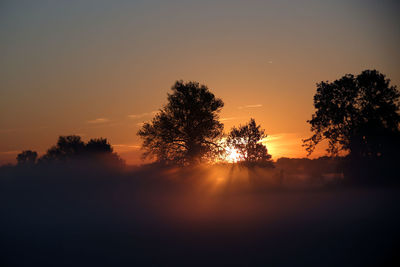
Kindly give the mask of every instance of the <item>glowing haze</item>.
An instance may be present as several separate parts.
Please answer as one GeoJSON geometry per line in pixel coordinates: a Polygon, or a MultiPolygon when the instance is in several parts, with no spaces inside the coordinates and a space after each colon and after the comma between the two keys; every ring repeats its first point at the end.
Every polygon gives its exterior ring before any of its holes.
{"type": "MultiPolygon", "coordinates": [[[[233,125],[244,124],[252,117],[270,134],[265,143],[274,159],[282,156],[293,157],[307,156],[301,145],[301,139],[310,136],[309,126],[306,122],[313,112],[312,100],[318,81],[336,79],[347,73],[359,74],[364,69],[376,68],[393,80],[393,84],[400,85],[400,33],[398,16],[400,5],[395,1],[281,1],[203,1],[1,1],[0,7],[0,164],[14,161],[16,154],[23,149],[37,150],[40,154],[56,142],[58,135],[78,134],[86,140],[95,137],[107,137],[117,152],[131,164],[140,163],[140,139],[135,135],[142,122],[150,119],[165,102],[167,93],[176,80],[194,80],[207,85],[225,104],[221,117],[227,132],[233,125]]],[[[314,156],[321,156],[323,151],[319,150],[314,156]]]]}

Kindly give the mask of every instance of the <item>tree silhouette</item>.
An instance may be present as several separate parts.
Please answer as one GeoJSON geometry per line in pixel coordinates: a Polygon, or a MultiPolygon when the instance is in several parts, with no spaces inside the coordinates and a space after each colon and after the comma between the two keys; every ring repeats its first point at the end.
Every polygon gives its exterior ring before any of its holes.
{"type": "Polygon", "coordinates": [[[366,70],[355,77],[351,74],[347,74],[340,79],[333,82],[321,82],[317,84],[317,92],[314,97],[314,106],[316,110],[311,119],[307,122],[311,124],[311,129],[314,133],[310,138],[303,141],[307,151],[311,154],[319,143],[324,139],[328,140],[329,144],[328,152],[335,155],[340,151],[349,151],[351,156],[357,158],[377,158],[392,153],[394,146],[398,148],[400,115],[399,114],[399,100],[400,94],[396,87],[390,85],[390,80],[384,78],[386,76],[375,70],[366,70]]]}
{"type": "Polygon", "coordinates": [[[64,162],[74,160],[101,161],[110,165],[116,166],[120,166],[124,165],[124,161],[114,152],[111,146],[105,138],[90,139],[86,144],[82,141],[80,136],[71,135],[69,136],[60,136],[56,145],[50,148],[45,155],[43,155],[40,159],[41,162],[52,162],[59,161],[64,162]]]}
{"type": "Polygon", "coordinates": [[[85,151],[85,143],[82,141],[80,136],[72,135],[67,136],[60,136],[58,140],[56,145],[51,147],[43,157],[42,155],[41,161],[55,161],[53,160],[64,161],[70,159],[76,158],[83,155],[85,151]]]}
{"type": "Polygon", "coordinates": [[[36,162],[37,156],[37,152],[29,150],[25,150],[18,154],[16,160],[17,158],[17,164],[20,165],[34,165],[36,162]]]}
{"type": "Polygon", "coordinates": [[[155,158],[159,162],[181,164],[189,164],[201,161],[209,157],[219,147],[216,142],[222,135],[223,125],[218,120],[218,114],[224,105],[222,100],[214,96],[207,87],[196,82],[189,82],[177,81],[172,88],[172,94],[168,94],[168,102],[155,116],[151,122],[145,123],[137,133],[143,140],[142,148],[145,150],[143,157],[155,158]]]}
{"type": "Polygon", "coordinates": [[[239,153],[241,160],[247,163],[272,163],[271,156],[268,152],[266,146],[261,143],[262,139],[266,138],[267,136],[264,129],[261,129],[261,126],[256,124],[255,120],[252,117],[249,122],[245,125],[241,126],[232,128],[226,140],[227,146],[236,149],[239,153]]]}
{"type": "Polygon", "coordinates": [[[125,164],[124,160],[120,158],[118,154],[114,152],[112,147],[108,142],[106,138],[94,138],[96,139],[91,139],[86,143],[85,148],[86,157],[89,159],[94,160],[101,161],[109,165],[116,167],[121,167],[125,165],[125,164]]]}
{"type": "Polygon", "coordinates": [[[90,139],[87,143],[85,147],[86,152],[89,153],[93,154],[108,153],[112,153],[113,151],[112,147],[111,146],[107,141],[107,139],[103,138],[98,138],[96,139],[90,139]]]}

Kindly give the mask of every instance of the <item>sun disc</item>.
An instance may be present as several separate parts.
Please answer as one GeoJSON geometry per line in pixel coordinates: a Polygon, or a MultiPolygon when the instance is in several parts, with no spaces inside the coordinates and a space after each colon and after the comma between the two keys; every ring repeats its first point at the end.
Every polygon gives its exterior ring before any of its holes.
{"type": "Polygon", "coordinates": [[[225,160],[232,163],[236,163],[236,162],[240,161],[241,157],[240,158],[240,154],[238,150],[233,148],[227,148],[227,153],[226,158],[225,160]]]}

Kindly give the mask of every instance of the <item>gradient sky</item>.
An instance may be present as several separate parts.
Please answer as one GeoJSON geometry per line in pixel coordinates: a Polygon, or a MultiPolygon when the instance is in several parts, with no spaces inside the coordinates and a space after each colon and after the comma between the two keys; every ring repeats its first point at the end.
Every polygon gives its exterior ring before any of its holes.
{"type": "MultiPolygon", "coordinates": [[[[166,95],[176,80],[194,80],[205,84],[226,103],[221,115],[227,132],[233,125],[243,124],[253,117],[268,132],[267,147],[275,159],[282,156],[295,157],[307,156],[301,145],[301,139],[311,135],[307,121],[313,112],[313,97],[317,82],[337,79],[347,73],[359,74],[364,69],[375,68],[387,75],[394,85],[400,85],[400,25],[399,21],[400,5],[398,1],[351,1],[347,0],[323,1],[251,1],[217,0],[207,1],[5,1],[0,3],[0,163],[13,162],[17,153],[24,149],[36,150],[41,154],[57,141],[58,135],[79,134],[86,140],[95,137],[107,137],[117,152],[131,164],[139,164],[140,142],[136,135],[142,121],[149,120],[154,112],[166,103],[166,95]]],[[[316,156],[324,153],[320,148],[316,156]]]]}

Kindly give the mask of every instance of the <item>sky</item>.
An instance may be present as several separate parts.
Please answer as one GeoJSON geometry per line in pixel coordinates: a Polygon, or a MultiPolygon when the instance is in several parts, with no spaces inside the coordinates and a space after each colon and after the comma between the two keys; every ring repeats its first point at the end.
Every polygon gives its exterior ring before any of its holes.
{"type": "MultiPolygon", "coordinates": [[[[289,0],[263,1],[208,0],[196,1],[121,1],[4,1],[0,3],[0,164],[15,162],[16,154],[25,149],[35,150],[41,155],[56,142],[59,135],[77,134],[85,140],[96,137],[106,137],[128,164],[140,164],[140,139],[135,135],[143,121],[148,121],[166,102],[167,94],[176,80],[197,81],[208,86],[213,93],[224,101],[225,105],[220,116],[227,133],[232,126],[246,123],[252,117],[264,128],[269,136],[265,142],[274,159],[281,157],[306,157],[301,140],[311,135],[308,120],[313,112],[313,97],[318,82],[335,80],[348,73],[357,74],[366,69],[377,69],[392,80],[392,84],[400,86],[400,25],[399,21],[400,1],[359,1],[349,0],[321,1],[289,0]]],[[[324,154],[323,146],[313,154],[315,158],[324,154]]]]}

